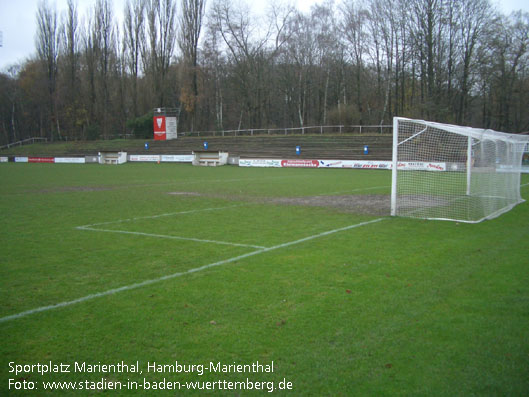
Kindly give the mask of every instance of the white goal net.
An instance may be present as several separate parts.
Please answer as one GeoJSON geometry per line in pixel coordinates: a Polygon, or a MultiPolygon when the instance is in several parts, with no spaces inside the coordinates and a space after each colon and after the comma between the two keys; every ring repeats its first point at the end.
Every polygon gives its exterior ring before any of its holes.
{"type": "Polygon", "coordinates": [[[497,217],[523,201],[520,194],[520,184],[521,166],[524,149],[529,141],[529,136],[502,133],[494,131],[395,117],[393,124],[393,151],[391,209],[391,215],[398,216],[431,219],[450,220],[473,223],[497,217]]]}

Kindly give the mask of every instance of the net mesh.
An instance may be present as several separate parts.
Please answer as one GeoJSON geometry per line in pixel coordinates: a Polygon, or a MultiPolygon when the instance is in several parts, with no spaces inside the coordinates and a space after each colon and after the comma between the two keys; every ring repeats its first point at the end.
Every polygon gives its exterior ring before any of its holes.
{"type": "Polygon", "coordinates": [[[522,155],[529,137],[484,130],[409,119],[395,118],[394,123],[394,140],[393,161],[394,171],[392,187],[392,215],[426,219],[440,219],[467,222],[477,222],[495,217],[509,210],[515,205],[523,201],[520,195],[520,179],[522,155]]]}

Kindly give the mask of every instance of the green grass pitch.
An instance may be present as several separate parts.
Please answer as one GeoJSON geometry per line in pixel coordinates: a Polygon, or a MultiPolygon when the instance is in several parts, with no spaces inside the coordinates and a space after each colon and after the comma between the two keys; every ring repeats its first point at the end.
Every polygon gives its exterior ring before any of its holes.
{"type": "MultiPolygon", "coordinates": [[[[120,166],[21,164],[0,164],[0,395],[16,396],[77,395],[253,395],[264,394],[313,396],[478,395],[529,395],[529,203],[523,203],[499,218],[475,225],[396,218],[332,206],[309,206],[291,199],[310,196],[389,195],[391,175],[388,171],[238,168],[234,167],[205,168],[170,164],[128,164],[120,166]],[[52,381],[84,390],[45,391],[52,381]],[[166,365],[168,372],[154,372],[154,365],[166,365]],[[119,370],[117,363],[130,364],[129,371],[119,370]],[[169,372],[173,369],[194,369],[190,372],[169,372]],[[131,372],[136,363],[141,373],[131,372]]],[[[529,175],[523,175],[521,193],[529,200],[529,175]]]]}

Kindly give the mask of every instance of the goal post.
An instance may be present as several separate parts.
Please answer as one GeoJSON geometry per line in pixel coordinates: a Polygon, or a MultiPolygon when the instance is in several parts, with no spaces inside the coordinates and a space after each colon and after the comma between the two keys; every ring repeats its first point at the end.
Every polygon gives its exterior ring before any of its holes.
{"type": "Polygon", "coordinates": [[[393,150],[391,204],[391,215],[427,219],[449,220],[473,223],[496,217],[524,201],[520,194],[520,183],[522,158],[525,146],[529,143],[529,136],[503,133],[489,130],[395,117],[393,121],[393,150]]]}

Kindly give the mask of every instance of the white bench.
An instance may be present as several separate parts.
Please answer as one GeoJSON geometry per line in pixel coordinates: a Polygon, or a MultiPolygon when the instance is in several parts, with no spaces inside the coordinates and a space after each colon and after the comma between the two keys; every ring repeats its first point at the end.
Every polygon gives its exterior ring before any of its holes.
{"type": "Polygon", "coordinates": [[[216,156],[212,155],[210,156],[201,156],[198,161],[199,161],[200,165],[209,166],[216,166],[220,164],[220,156],[218,155],[216,156]]]}
{"type": "Polygon", "coordinates": [[[118,164],[119,158],[119,156],[117,155],[108,155],[104,157],[104,164],[118,164]]]}

